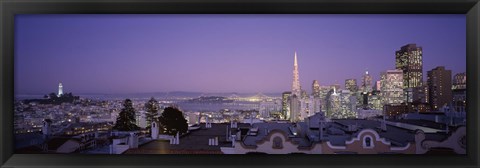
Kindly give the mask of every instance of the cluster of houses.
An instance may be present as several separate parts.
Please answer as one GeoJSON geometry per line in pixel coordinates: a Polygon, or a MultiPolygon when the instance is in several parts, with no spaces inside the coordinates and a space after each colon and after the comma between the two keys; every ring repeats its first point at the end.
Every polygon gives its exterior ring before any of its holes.
{"type": "MultiPolygon", "coordinates": [[[[449,124],[439,120],[438,116],[428,117],[419,115],[403,119],[389,120],[382,118],[356,119],[343,119],[331,120],[325,117],[323,113],[318,113],[300,122],[294,123],[287,121],[282,121],[255,123],[240,123],[233,121],[229,123],[210,123],[207,118],[205,123],[198,123],[190,126],[187,133],[180,135],[163,135],[159,133],[159,123],[154,122],[151,126],[152,131],[149,135],[139,131],[128,132],[108,131],[99,131],[67,136],[52,136],[49,129],[51,121],[45,120],[41,133],[18,134],[16,138],[17,146],[17,153],[86,153],[109,154],[427,154],[441,153],[466,154],[466,128],[464,124],[449,124]]],[[[441,115],[439,114],[424,114],[428,115],[441,115]]]]}
{"type": "Polygon", "coordinates": [[[466,154],[466,129],[464,125],[452,125],[426,120],[411,119],[393,120],[386,120],[381,118],[361,119],[348,119],[328,120],[322,113],[318,113],[301,122],[293,123],[286,121],[282,121],[258,123],[238,123],[234,121],[227,123],[201,123],[190,127],[188,134],[172,136],[160,135],[155,132],[156,128],[152,125],[153,134],[150,141],[138,146],[125,150],[124,154],[245,154],[296,154],[300,153],[305,154],[418,154],[441,153],[466,154]]]}

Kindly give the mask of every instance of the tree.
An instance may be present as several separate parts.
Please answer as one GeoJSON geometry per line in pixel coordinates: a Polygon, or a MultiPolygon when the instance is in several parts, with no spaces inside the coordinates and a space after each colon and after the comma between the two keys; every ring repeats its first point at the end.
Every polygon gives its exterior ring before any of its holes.
{"type": "Polygon", "coordinates": [[[52,93],[49,94],[50,99],[53,99],[51,100],[56,99],[58,98],[56,94],[52,92],[52,93]]]}
{"type": "Polygon", "coordinates": [[[139,130],[139,127],[134,123],[136,122],[135,115],[135,109],[133,108],[133,104],[131,100],[130,99],[126,99],[123,104],[124,108],[123,107],[117,118],[115,126],[113,128],[114,130],[123,131],[132,131],[139,130]]]}
{"type": "Polygon", "coordinates": [[[158,102],[152,97],[146,104],[145,102],[146,118],[147,124],[147,128],[150,128],[153,121],[157,120],[158,112],[158,111],[160,108],[158,102]]]}
{"type": "Polygon", "coordinates": [[[163,128],[161,131],[166,134],[171,135],[176,135],[178,131],[180,134],[185,133],[187,132],[188,128],[187,120],[184,117],[182,111],[176,108],[172,107],[168,107],[166,108],[165,108],[162,114],[158,119],[163,128]]]}

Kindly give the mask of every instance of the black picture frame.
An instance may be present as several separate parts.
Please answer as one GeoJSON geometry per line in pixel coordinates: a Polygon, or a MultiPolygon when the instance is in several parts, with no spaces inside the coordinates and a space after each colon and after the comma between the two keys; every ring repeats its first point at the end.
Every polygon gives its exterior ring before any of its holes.
{"type": "Polygon", "coordinates": [[[480,55],[480,7],[479,0],[336,0],[245,0],[241,1],[235,0],[83,0],[2,0],[0,4],[1,19],[0,64],[0,78],[2,82],[0,86],[0,120],[1,124],[0,135],[0,162],[3,167],[175,167],[246,167],[290,167],[294,166],[311,167],[407,167],[411,166],[420,167],[479,167],[479,125],[478,80],[480,65],[479,59],[480,55]],[[318,14],[322,13],[335,14],[465,14],[467,18],[467,91],[467,155],[461,155],[297,155],[152,155],[109,155],[49,154],[14,154],[13,121],[14,73],[14,15],[19,14],[167,14],[318,14]]]}

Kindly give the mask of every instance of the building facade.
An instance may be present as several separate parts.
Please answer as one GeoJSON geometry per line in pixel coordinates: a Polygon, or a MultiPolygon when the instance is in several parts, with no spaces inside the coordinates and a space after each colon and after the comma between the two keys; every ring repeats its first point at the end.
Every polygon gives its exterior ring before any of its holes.
{"type": "Polygon", "coordinates": [[[403,71],[403,78],[404,82],[403,83],[403,89],[417,87],[422,85],[423,83],[423,58],[422,47],[418,46],[415,44],[408,44],[404,46],[402,46],[400,50],[396,51],[396,69],[399,69],[403,71]]]}
{"type": "Polygon", "coordinates": [[[423,58],[422,47],[418,46],[415,44],[406,44],[408,45],[402,46],[400,50],[396,51],[395,55],[396,61],[396,69],[399,69],[403,71],[403,87],[405,94],[405,102],[411,103],[413,99],[413,90],[408,88],[422,87],[423,83],[423,58]]]}
{"type": "Polygon", "coordinates": [[[273,113],[279,112],[283,109],[282,104],[283,103],[279,100],[276,100],[272,101],[264,101],[260,102],[259,109],[260,116],[263,118],[270,118],[270,114],[273,113]]]}
{"type": "Polygon", "coordinates": [[[357,92],[358,91],[357,80],[355,79],[346,79],[345,82],[345,89],[349,90],[352,94],[357,92]]]}
{"type": "Polygon", "coordinates": [[[283,92],[282,95],[282,114],[284,118],[285,119],[289,119],[290,117],[290,108],[289,97],[291,96],[291,92],[283,92]]]}
{"type": "Polygon", "coordinates": [[[453,110],[457,112],[465,112],[466,106],[466,73],[459,73],[455,75],[454,74],[452,92],[453,100],[452,105],[454,109],[453,110]]]}
{"type": "Polygon", "coordinates": [[[320,98],[321,96],[320,90],[320,86],[317,80],[314,80],[312,84],[312,95],[316,98],[320,98]]]}
{"type": "Polygon", "coordinates": [[[371,92],[372,88],[372,78],[368,71],[366,71],[362,78],[362,82],[361,91],[363,92],[367,92],[365,93],[371,92]]]}
{"type": "Polygon", "coordinates": [[[453,80],[453,85],[452,89],[466,89],[466,74],[464,71],[463,73],[459,73],[454,75],[453,80]]]}
{"type": "Polygon", "coordinates": [[[443,111],[444,107],[449,105],[452,101],[452,79],[451,70],[446,70],[444,66],[440,66],[428,71],[428,78],[427,78],[429,98],[429,102],[432,108],[432,110],[437,111],[443,111]]]}
{"type": "Polygon", "coordinates": [[[400,104],[404,102],[403,81],[404,83],[403,76],[404,78],[403,71],[401,70],[396,69],[398,70],[388,70],[384,72],[382,72],[381,77],[381,93],[384,105],[389,104],[400,104]]]}

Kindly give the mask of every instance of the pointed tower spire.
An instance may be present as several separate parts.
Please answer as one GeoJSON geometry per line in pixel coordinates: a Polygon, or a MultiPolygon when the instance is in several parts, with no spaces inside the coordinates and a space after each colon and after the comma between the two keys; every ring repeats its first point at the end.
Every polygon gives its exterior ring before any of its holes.
{"type": "Polygon", "coordinates": [[[293,74],[292,91],[292,95],[295,95],[299,97],[301,96],[301,88],[299,80],[298,64],[297,61],[297,54],[295,50],[294,57],[294,65],[293,74]]]}
{"type": "Polygon", "coordinates": [[[298,66],[297,61],[297,54],[295,50],[294,57],[294,66],[298,66]]]}

